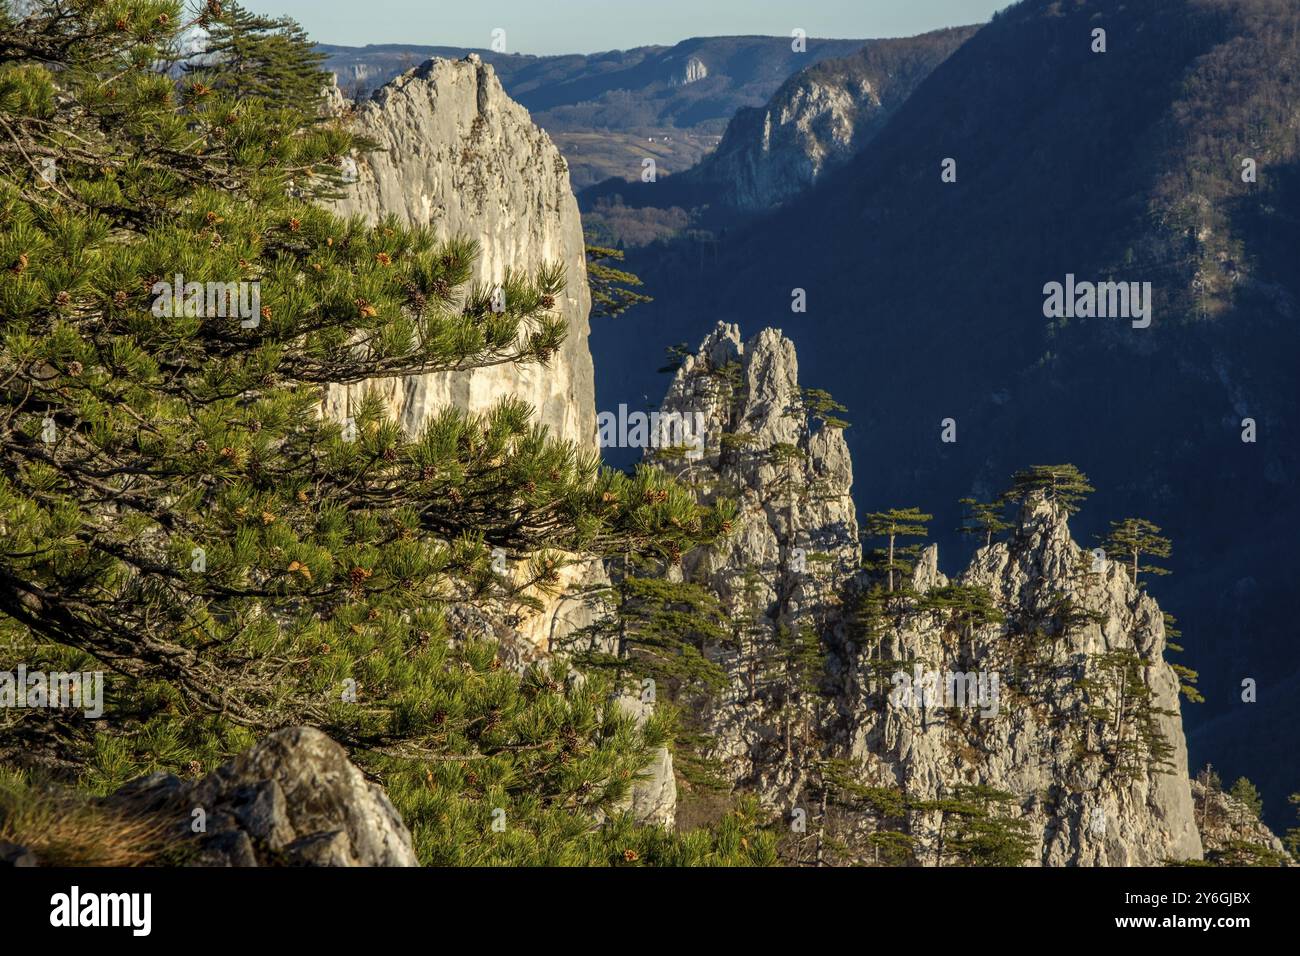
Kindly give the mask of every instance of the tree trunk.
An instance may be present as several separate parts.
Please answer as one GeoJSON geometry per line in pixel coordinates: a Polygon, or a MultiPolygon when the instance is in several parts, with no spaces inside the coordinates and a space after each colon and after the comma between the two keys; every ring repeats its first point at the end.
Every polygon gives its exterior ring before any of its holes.
{"type": "Polygon", "coordinates": [[[891,594],[894,589],[893,579],[894,567],[895,536],[891,533],[889,536],[888,553],[888,589],[891,594]]]}
{"type": "Polygon", "coordinates": [[[827,788],[823,787],[820,801],[819,814],[819,823],[817,835],[815,865],[820,868],[824,865],[824,839],[827,804],[827,788]]]}

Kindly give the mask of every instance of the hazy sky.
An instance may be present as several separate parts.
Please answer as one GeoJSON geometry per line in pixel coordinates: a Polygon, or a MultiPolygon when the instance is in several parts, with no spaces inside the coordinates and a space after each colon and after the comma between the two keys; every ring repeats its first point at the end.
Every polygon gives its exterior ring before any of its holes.
{"type": "Polygon", "coordinates": [[[810,37],[859,38],[914,35],[934,28],[987,21],[994,11],[1010,5],[1012,0],[240,0],[248,8],[264,14],[286,14],[298,20],[317,41],[336,44],[399,43],[488,48],[494,28],[505,29],[508,52],[540,54],[585,53],[653,44],[669,45],[693,36],[756,34],[788,36],[793,28],[803,28],[810,37]]]}

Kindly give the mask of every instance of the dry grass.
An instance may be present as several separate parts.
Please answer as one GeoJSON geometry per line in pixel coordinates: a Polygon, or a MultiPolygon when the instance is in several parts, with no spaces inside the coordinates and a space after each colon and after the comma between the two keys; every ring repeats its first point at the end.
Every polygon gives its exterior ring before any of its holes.
{"type": "Polygon", "coordinates": [[[168,844],[165,821],[129,816],[101,807],[89,799],[72,792],[36,786],[20,775],[0,770],[0,840],[21,845],[33,851],[42,866],[127,867],[142,866],[158,863],[168,844]]]}

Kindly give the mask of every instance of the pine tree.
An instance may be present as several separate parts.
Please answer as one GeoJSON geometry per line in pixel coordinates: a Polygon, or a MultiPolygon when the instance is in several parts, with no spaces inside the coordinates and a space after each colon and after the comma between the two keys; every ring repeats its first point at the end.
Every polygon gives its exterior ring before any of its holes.
{"type": "Polygon", "coordinates": [[[1033,856],[1033,845],[1027,821],[1015,814],[1015,798],[1013,794],[984,785],[956,785],[948,796],[917,804],[916,809],[939,814],[935,846],[935,864],[942,867],[951,856],[960,866],[1018,866],[1027,863],[1033,856]]]}
{"type": "Polygon", "coordinates": [[[1154,706],[1153,695],[1144,678],[1149,662],[1134,651],[1121,648],[1091,656],[1089,663],[1097,671],[1098,677],[1087,676],[1076,681],[1076,685],[1089,694],[1089,715],[1099,722],[1113,771],[1124,779],[1149,771],[1168,772],[1172,769],[1168,761],[1173,751],[1159,727],[1159,718],[1174,713],[1154,706]]]}
{"type": "Polygon", "coordinates": [[[1156,575],[1167,575],[1169,570],[1142,562],[1147,555],[1166,559],[1171,553],[1171,541],[1159,534],[1161,529],[1152,523],[1143,519],[1130,518],[1112,522],[1110,532],[1103,542],[1103,548],[1108,555],[1122,557],[1128,567],[1133,583],[1140,587],[1139,576],[1141,572],[1156,575]]]}
{"type": "Polygon", "coordinates": [[[1246,777],[1239,777],[1229,791],[1229,795],[1242,804],[1256,821],[1261,817],[1263,808],[1262,798],[1255,786],[1246,777]]]}
{"type": "Polygon", "coordinates": [[[274,18],[255,14],[231,0],[207,0],[198,19],[198,25],[208,33],[203,52],[182,65],[192,84],[203,83],[211,90],[238,100],[255,98],[269,107],[297,108],[316,99],[330,81],[330,75],[323,67],[326,57],[314,45],[299,24],[287,17],[274,18]]]}
{"type": "Polygon", "coordinates": [[[869,514],[866,519],[864,536],[868,538],[880,538],[886,540],[885,548],[874,553],[887,579],[887,590],[891,593],[895,591],[895,575],[911,569],[905,559],[914,557],[921,551],[919,546],[898,547],[897,538],[914,537],[924,537],[928,532],[927,524],[934,517],[913,507],[905,509],[895,509],[869,514]]]}
{"type": "Polygon", "coordinates": [[[990,546],[995,536],[1011,528],[1011,523],[1004,520],[1005,502],[982,502],[970,497],[959,499],[965,513],[962,524],[958,530],[964,535],[978,535],[984,537],[984,546],[990,546]]]}
{"type": "Polygon", "coordinates": [[[950,584],[945,586],[933,588],[922,597],[918,606],[923,609],[942,613],[947,616],[949,626],[957,632],[959,642],[972,645],[977,632],[988,625],[1004,623],[1005,617],[987,589],[970,585],[950,584]]]}
{"type": "Polygon", "coordinates": [[[777,690],[782,741],[788,755],[798,744],[811,748],[819,725],[819,709],[823,699],[819,691],[826,667],[826,651],[816,630],[811,624],[805,623],[794,629],[783,624],[778,627],[773,647],[764,651],[763,658],[765,684],[777,690]]]}
{"type": "MultiPolygon", "coordinates": [[[[1170,666],[1178,677],[1180,693],[1191,703],[1200,703],[1206,701],[1197,686],[1199,678],[1198,672],[1181,664],[1169,662],[1170,666]]],[[[1181,632],[1176,625],[1176,618],[1166,611],[1163,615],[1167,649],[1176,653],[1183,653],[1184,647],[1177,642],[1181,637],[1181,632]]]]}
{"type": "Polygon", "coordinates": [[[848,412],[847,407],[834,400],[830,393],[823,389],[813,388],[804,388],[801,392],[804,414],[827,427],[842,429],[849,427],[849,423],[838,415],[848,412]]]}
{"type": "Polygon", "coordinates": [[[900,866],[913,861],[915,838],[904,831],[909,804],[901,787],[873,785],[865,782],[865,769],[860,761],[835,758],[819,761],[812,769],[811,790],[819,798],[823,816],[819,824],[824,830],[832,853],[843,857],[846,863],[860,862],[865,851],[873,865],[900,866]],[[860,828],[864,823],[872,829],[865,837],[860,837],[860,828]]]}
{"type": "Polygon", "coordinates": [[[1062,507],[1068,515],[1076,513],[1087,495],[1095,490],[1089,483],[1087,478],[1075,465],[1037,465],[1014,474],[1012,488],[1003,494],[1002,501],[1023,502],[1033,495],[1041,495],[1047,500],[1062,507]]]}
{"type": "Polygon", "coordinates": [[[217,83],[168,71],[184,22],[173,0],[81,0],[40,6],[22,21],[0,6],[0,402],[0,655],[36,668],[109,672],[103,721],[4,715],[4,754],[78,772],[82,786],[101,792],[147,770],[207,771],[270,727],[308,723],[329,733],[386,786],[412,828],[422,860],[441,863],[578,862],[609,857],[613,840],[642,840],[627,853],[762,861],[731,840],[753,828],[701,835],[691,846],[628,832],[616,813],[668,728],[658,716],[641,726],[610,704],[615,682],[601,673],[576,682],[562,663],[518,673],[501,666],[495,645],[454,632],[445,613],[452,599],[527,611],[558,585],[565,554],[676,556],[725,532],[728,506],[705,507],[656,468],[629,475],[602,469],[595,454],[551,438],[512,397],[482,415],[446,409],[416,434],[404,434],[372,391],[347,423],[320,415],[324,385],[550,359],[569,331],[554,306],[565,281],[559,266],[507,278],[504,311],[495,310],[491,291],[470,283],[476,248],[386,219],[375,226],[330,215],[300,185],[307,171],[338,164],[356,144],[341,126],[318,122],[320,97],[298,68],[302,37],[288,29],[264,59],[222,59],[217,83]],[[496,573],[495,553],[508,554],[525,572],[519,581],[496,573]],[[178,274],[194,289],[167,289],[178,274]],[[597,814],[614,822],[593,833],[597,814]]]}
{"type": "Polygon", "coordinates": [[[726,673],[706,652],[711,647],[727,647],[733,636],[726,613],[715,594],[699,584],[671,580],[664,563],[627,554],[611,567],[612,585],[598,596],[606,602],[610,612],[564,639],[561,647],[570,650],[573,661],[586,669],[612,670],[622,679],[630,675],[640,680],[648,679],[675,693],[682,689],[720,689],[726,685],[726,673]]]}
{"type": "Polygon", "coordinates": [[[592,298],[591,318],[602,317],[618,318],[634,305],[652,302],[652,298],[637,291],[643,283],[637,275],[607,263],[624,261],[624,253],[620,250],[587,244],[586,249],[588,280],[592,298]]]}

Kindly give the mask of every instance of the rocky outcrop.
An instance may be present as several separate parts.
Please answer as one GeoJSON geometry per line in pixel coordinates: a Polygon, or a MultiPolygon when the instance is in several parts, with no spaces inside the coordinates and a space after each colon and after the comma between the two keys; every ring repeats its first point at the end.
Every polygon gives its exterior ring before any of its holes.
{"type": "Polygon", "coordinates": [[[188,782],[167,774],[154,774],[126,785],[105,801],[108,807],[132,817],[151,817],[168,827],[193,852],[186,855],[188,864],[205,866],[418,866],[409,832],[380,785],[367,781],[342,747],[317,730],[299,727],[273,732],[249,750],[200,780],[188,782]]]}
{"type": "Polygon", "coordinates": [[[1257,813],[1232,795],[1198,777],[1190,782],[1197,824],[1207,860],[1229,866],[1270,865],[1294,866],[1295,862],[1280,839],[1261,821],[1257,813]]]}
{"type": "Polygon", "coordinates": [[[706,64],[699,57],[691,56],[687,62],[685,67],[678,76],[674,78],[674,85],[688,85],[705,79],[710,75],[706,64]]]}
{"type": "MultiPolygon", "coordinates": [[[[349,194],[333,206],[341,215],[359,215],[372,223],[391,213],[409,225],[429,227],[439,236],[473,238],[479,245],[476,280],[488,286],[500,282],[508,271],[532,273],[547,263],[562,262],[566,271],[566,288],[556,305],[568,325],[568,338],[548,365],[505,365],[454,373],[422,375],[327,388],[325,413],[344,421],[368,389],[380,392],[392,415],[412,434],[447,405],[481,413],[509,394],[529,402],[554,436],[593,449],[595,441],[594,377],[588,342],[590,302],[582,227],[566,163],[548,136],[532,122],[527,111],[505,94],[493,68],[474,54],[457,61],[435,58],[398,76],[354,109],[333,89],[332,112],[346,118],[352,130],[378,147],[351,159],[349,194]]],[[[523,664],[546,652],[553,638],[589,622],[589,614],[580,601],[546,599],[541,610],[519,619],[466,607],[454,611],[462,634],[498,639],[509,662],[523,664]]],[[[563,568],[561,586],[583,589],[603,581],[598,563],[587,561],[563,568]]]]}
{"type": "Polygon", "coordinates": [[[823,61],[789,78],[764,107],[740,109],[731,121],[717,150],[696,168],[682,175],[689,181],[705,183],[717,189],[721,203],[740,210],[759,211],[787,202],[862,149],[908,96],[945,59],[974,32],[974,28],[957,28],[908,39],[872,41],[852,56],[823,61]]]}
{"type": "MultiPolygon", "coordinates": [[[[637,823],[671,829],[675,823],[678,795],[672,753],[666,746],[655,749],[651,763],[638,774],[625,806],[637,823]]],[[[653,711],[653,704],[632,695],[622,695],[617,700],[617,704],[623,712],[631,716],[641,725],[649,718],[653,711]]]]}
{"type": "MultiPolygon", "coordinates": [[[[1152,865],[1202,856],[1194,818],[1179,707],[1179,680],[1165,659],[1164,617],[1154,599],[1135,587],[1119,563],[1095,560],[1072,541],[1065,511],[1047,500],[1029,500],[1008,540],[978,550],[970,567],[951,583],[989,595],[1000,620],[966,625],[924,599],[949,583],[936,571],[937,551],[931,547],[912,580],[918,599],[896,618],[876,659],[897,660],[897,667],[880,669],[858,654],[850,705],[850,754],[865,766],[867,775],[899,786],[914,801],[939,801],[962,785],[985,785],[1012,795],[1034,843],[1033,859],[1044,865],[1152,865]],[[940,693],[932,703],[899,694],[900,674],[911,680],[918,665],[940,693]],[[946,689],[954,676],[979,698],[962,700],[946,689]]],[[[907,822],[923,863],[937,836],[939,819],[931,810],[911,813],[907,822]]]]}
{"type": "MultiPolygon", "coordinates": [[[[487,286],[501,282],[507,269],[532,273],[546,263],[562,262],[566,271],[566,291],[556,304],[570,329],[564,346],[549,366],[506,366],[330,388],[326,411],[342,420],[368,388],[378,388],[394,414],[409,429],[417,429],[440,408],[450,405],[481,412],[509,393],[525,399],[537,409],[538,419],[560,437],[594,448],[595,418],[592,362],[587,342],[590,303],[582,228],[565,161],[546,133],[533,124],[526,110],[506,95],[491,66],[472,55],[458,61],[435,58],[397,77],[346,115],[353,131],[378,145],[378,150],[356,156],[355,182],[334,208],[339,214],[357,214],[372,222],[389,213],[408,224],[429,227],[442,237],[460,236],[477,240],[480,250],[476,279],[487,286]]],[[[336,110],[345,108],[336,95],[336,110]]]]}
{"type": "Polygon", "coordinates": [[[792,723],[793,683],[766,677],[774,661],[789,650],[784,643],[802,630],[835,628],[831,615],[834,596],[859,564],[856,518],[850,494],[853,473],[840,429],[811,426],[801,389],[793,343],[770,328],[744,343],[737,326],[720,324],[695,354],[684,360],[659,411],[701,422],[702,453],[698,461],[665,465],[698,488],[705,502],[724,494],[740,505],[739,525],[717,547],[688,555],[682,564],[685,577],[716,592],[735,621],[745,621],[745,640],[739,648],[717,652],[731,679],[729,690],[706,713],[704,735],[714,743],[708,756],[721,762],[732,779],[753,787],[773,804],[800,792],[806,761],[818,755],[794,744],[800,730],[792,723]]]}
{"type": "MultiPolygon", "coordinates": [[[[703,432],[702,453],[694,461],[666,456],[662,464],[698,488],[705,501],[722,494],[740,502],[738,527],[720,545],[684,557],[680,574],[717,592],[737,624],[738,645],[710,650],[730,677],[728,689],[698,715],[701,738],[737,789],[754,793],[771,809],[808,827],[833,828],[839,862],[872,862],[881,846],[906,846],[905,859],[932,866],[951,854],[951,814],[963,801],[996,793],[997,811],[1021,830],[1030,865],[1157,865],[1203,857],[1180,714],[1178,676],[1165,659],[1165,618],[1155,600],[1133,584],[1125,567],[1087,553],[1072,540],[1066,510],[1038,495],[1025,500],[1005,539],[980,548],[967,568],[951,579],[940,570],[937,547],[926,547],[892,595],[862,565],[849,454],[825,404],[801,389],[793,343],[771,328],[743,342],[736,326],[720,324],[678,371],[659,412],[697,419],[703,432]],[[826,791],[876,793],[876,811],[827,810],[826,791]],[[898,795],[897,808],[882,816],[879,793],[898,795]],[[878,601],[869,626],[863,615],[870,594],[878,601]],[[842,777],[827,785],[830,762],[842,777]]],[[[1251,845],[1281,849],[1261,825],[1240,838],[1251,845]]]]}

